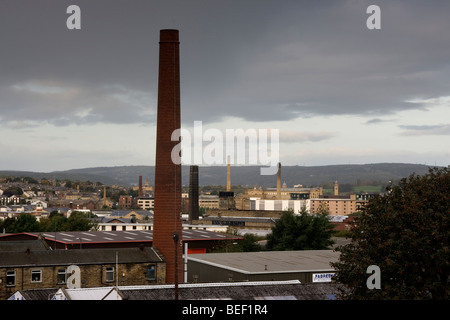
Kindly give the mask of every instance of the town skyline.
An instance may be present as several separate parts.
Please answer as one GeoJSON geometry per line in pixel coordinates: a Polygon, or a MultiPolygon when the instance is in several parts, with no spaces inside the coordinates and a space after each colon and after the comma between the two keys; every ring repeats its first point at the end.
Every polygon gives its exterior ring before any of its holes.
{"type": "Polygon", "coordinates": [[[182,129],[193,130],[194,121],[202,121],[204,130],[213,129],[223,133],[228,129],[279,129],[280,161],[284,165],[312,166],[342,164],[387,163],[419,163],[431,166],[449,166],[450,160],[449,85],[449,22],[447,18],[450,4],[441,2],[343,1],[328,3],[315,3],[304,1],[215,1],[134,1],[132,6],[120,1],[31,2],[23,1],[5,1],[0,4],[1,37],[4,49],[0,54],[3,63],[0,78],[0,131],[1,169],[44,172],[105,166],[155,165],[158,37],[160,28],[180,29],[182,129]],[[81,30],[68,30],[66,9],[71,3],[81,7],[81,30]],[[372,3],[381,7],[381,30],[367,29],[367,9],[372,3]]]}

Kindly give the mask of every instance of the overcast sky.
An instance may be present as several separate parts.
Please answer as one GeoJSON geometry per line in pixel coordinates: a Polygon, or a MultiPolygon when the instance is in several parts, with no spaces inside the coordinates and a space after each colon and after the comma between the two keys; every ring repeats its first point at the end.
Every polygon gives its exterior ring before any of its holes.
{"type": "Polygon", "coordinates": [[[159,30],[169,28],[180,29],[181,96],[182,127],[191,130],[195,121],[202,121],[204,130],[214,128],[223,132],[227,129],[280,129],[280,160],[283,165],[316,165],[400,162],[448,166],[450,158],[450,2],[438,0],[369,1],[233,0],[136,0],[42,1],[1,0],[0,5],[0,170],[28,170],[45,172],[86,167],[130,165],[154,165],[155,147],[159,30]],[[81,8],[81,30],[68,30],[66,8],[73,3],[81,8]],[[369,30],[365,24],[370,15],[365,11],[373,3],[381,8],[381,30],[369,30]]]}

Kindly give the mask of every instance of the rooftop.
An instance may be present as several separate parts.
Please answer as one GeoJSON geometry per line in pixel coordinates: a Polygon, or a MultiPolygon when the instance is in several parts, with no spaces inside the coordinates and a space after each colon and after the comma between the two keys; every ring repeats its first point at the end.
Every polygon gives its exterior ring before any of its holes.
{"type": "MultiPolygon", "coordinates": [[[[335,300],[338,292],[338,285],[333,283],[303,284],[296,280],[291,281],[272,281],[250,282],[212,283],[186,284],[179,284],[178,291],[180,300],[296,300],[335,300]]],[[[47,300],[55,297],[56,299],[61,298],[61,293],[63,293],[66,299],[77,300],[98,300],[115,298],[127,300],[172,300],[174,297],[174,285],[151,285],[147,286],[124,286],[114,287],[92,288],[69,289],[59,290],[59,297],[55,295],[59,289],[24,290],[20,290],[9,298],[12,299],[41,300],[47,300]]]]}
{"type": "Polygon", "coordinates": [[[289,272],[328,271],[335,270],[330,266],[330,262],[338,261],[339,257],[339,253],[332,250],[304,250],[302,251],[271,251],[251,252],[213,253],[189,255],[188,257],[189,261],[195,261],[247,274],[268,273],[272,272],[277,273],[289,272]]]}
{"type": "Polygon", "coordinates": [[[58,266],[75,264],[80,265],[84,264],[125,263],[135,263],[160,262],[164,261],[161,254],[155,247],[144,247],[142,248],[125,248],[103,249],[66,250],[24,251],[16,251],[0,252],[0,267],[29,266],[47,266],[58,265],[58,266]]]}
{"type": "MultiPolygon", "coordinates": [[[[37,238],[41,235],[47,242],[52,241],[67,244],[100,243],[134,242],[153,242],[153,230],[135,230],[133,231],[87,231],[65,232],[46,232],[40,233],[36,232],[28,233],[22,233],[22,235],[26,235],[37,238]]],[[[191,230],[182,230],[182,237],[183,241],[216,240],[238,239],[242,238],[223,233],[204,230],[193,229],[191,230]]],[[[6,235],[0,235],[0,241],[4,240],[8,241],[9,238],[14,238],[14,236],[20,234],[8,234],[6,235]]]]}

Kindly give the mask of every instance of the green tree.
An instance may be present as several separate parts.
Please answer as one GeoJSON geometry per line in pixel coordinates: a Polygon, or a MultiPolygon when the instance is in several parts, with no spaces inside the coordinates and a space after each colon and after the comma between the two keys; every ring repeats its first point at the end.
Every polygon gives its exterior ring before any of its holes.
{"type": "Polygon", "coordinates": [[[93,227],[93,223],[91,219],[89,219],[85,213],[75,211],[71,214],[66,223],[67,225],[65,230],[68,231],[88,231],[93,227]]]}
{"type": "Polygon", "coordinates": [[[64,215],[60,214],[55,211],[53,211],[52,213],[51,211],[49,218],[42,218],[39,223],[40,225],[40,231],[45,232],[52,232],[67,231],[71,228],[70,227],[68,223],[68,220],[64,215]]]}
{"type": "Polygon", "coordinates": [[[433,168],[424,176],[412,175],[401,180],[397,186],[389,187],[386,195],[371,200],[359,217],[355,218],[350,234],[351,243],[337,248],[341,253],[339,261],[332,264],[337,273],[335,279],[348,288],[340,294],[342,299],[448,299],[450,267],[450,225],[449,221],[450,207],[450,169],[446,168],[441,169],[433,168]],[[371,264],[380,267],[381,289],[369,289],[367,285],[368,276],[367,269],[371,264]]]}
{"type": "Polygon", "coordinates": [[[8,187],[5,191],[4,189],[3,195],[10,197],[14,195],[18,196],[23,195],[23,191],[20,187],[16,186],[10,186],[12,187],[8,187]]]}
{"type": "Polygon", "coordinates": [[[240,251],[245,252],[256,252],[261,250],[261,246],[257,243],[258,239],[254,234],[248,233],[243,236],[243,239],[238,241],[238,245],[240,249],[240,251]]]}
{"type": "Polygon", "coordinates": [[[13,233],[30,232],[39,232],[39,223],[36,218],[36,217],[30,214],[24,213],[22,213],[17,217],[11,226],[11,232],[13,233]]]}
{"type": "Polygon", "coordinates": [[[300,250],[323,249],[327,249],[333,242],[331,238],[333,231],[333,227],[328,218],[328,212],[322,209],[319,213],[313,214],[309,214],[304,207],[299,214],[294,214],[292,210],[285,211],[272,228],[272,233],[268,235],[266,248],[269,250],[300,250]]]}

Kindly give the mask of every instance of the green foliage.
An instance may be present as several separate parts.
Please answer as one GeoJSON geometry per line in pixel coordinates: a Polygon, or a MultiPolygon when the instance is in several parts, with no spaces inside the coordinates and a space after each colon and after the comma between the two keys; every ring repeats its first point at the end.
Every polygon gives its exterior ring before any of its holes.
{"type": "Polygon", "coordinates": [[[401,180],[397,186],[389,188],[386,196],[372,199],[360,216],[356,217],[350,233],[351,243],[337,248],[341,253],[339,261],[331,265],[337,270],[336,280],[347,286],[348,291],[342,293],[341,298],[348,299],[448,299],[450,267],[450,222],[449,218],[450,208],[450,170],[446,168],[440,169],[435,168],[429,170],[428,174],[421,176],[413,175],[401,180]],[[381,289],[368,289],[366,283],[369,276],[366,272],[369,265],[377,265],[381,271],[381,289]]]}
{"type": "Polygon", "coordinates": [[[24,213],[17,217],[4,219],[6,220],[0,222],[0,227],[1,231],[5,230],[5,232],[10,233],[33,232],[48,232],[71,231],[89,231],[94,225],[87,215],[81,212],[73,212],[69,218],[57,213],[52,212],[49,218],[43,218],[38,222],[36,218],[33,215],[24,213]]]}
{"type": "Polygon", "coordinates": [[[261,246],[257,243],[258,239],[258,237],[253,234],[249,233],[248,233],[243,236],[243,239],[238,241],[238,244],[242,252],[254,252],[261,251],[261,246]]]}
{"type": "Polygon", "coordinates": [[[36,217],[33,216],[29,214],[20,214],[15,220],[13,224],[11,224],[11,232],[13,233],[30,232],[38,232],[39,230],[39,224],[37,221],[36,217]]]}
{"type": "Polygon", "coordinates": [[[327,249],[333,242],[331,238],[333,232],[333,228],[328,218],[328,212],[322,211],[316,214],[308,214],[303,208],[299,215],[294,214],[292,210],[284,212],[280,218],[276,221],[275,225],[272,229],[272,233],[268,235],[266,248],[269,250],[302,250],[327,249]]]}
{"type": "Polygon", "coordinates": [[[216,253],[231,252],[254,252],[261,251],[261,246],[256,242],[261,239],[253,234],[246,234],[239,240],[221,241],[220,245],[212,251],[216,253]]]}
{"type": "Polygon", "coordinates": [[[18,196],[23,195],[23,191],[20,187],[16,186],[10,186],[12,187],[8,187],[5,191],[4,189],[3,195],[10,197],[14,195],[18,196]]]}

